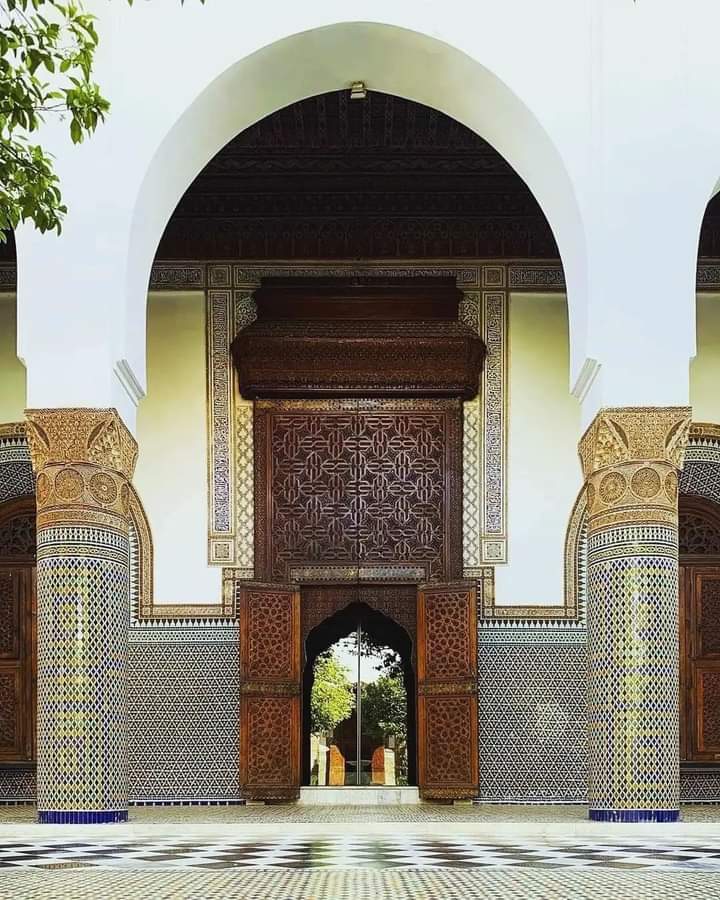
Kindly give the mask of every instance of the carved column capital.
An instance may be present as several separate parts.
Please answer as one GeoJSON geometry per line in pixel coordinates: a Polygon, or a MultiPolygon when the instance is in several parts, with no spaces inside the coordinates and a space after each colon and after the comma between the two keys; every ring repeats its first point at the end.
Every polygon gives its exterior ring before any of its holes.
{"type": "Polygon", "coordinates": [[[579,448],[581,464],[586,478],[602,469],[633,462],[665,462],[677,469],[682,469],[683,456],[689,430],[691,411],[689,407],[621,407],[601,409],[581,439],[579,448]]]}
{"type": "Polygon", "coordinates": [[[115,409],[32,409],[26,411],[28,443],[33,467],[37,477],[36,493],[40,526],[81,521],[110,526],[126,523],[129,507],[129,481],[133,474],[138,452],[137,444],[115,409]]]}
{"type": "Polygon", "coordinates": [[[591,531],[624,523],[636,522],[677,524],[678,471],[682,466],[690,425],[690,407],[625,407],[602,409],[581,438],[579,452],[586,483],[589,527],[591,531]]]}

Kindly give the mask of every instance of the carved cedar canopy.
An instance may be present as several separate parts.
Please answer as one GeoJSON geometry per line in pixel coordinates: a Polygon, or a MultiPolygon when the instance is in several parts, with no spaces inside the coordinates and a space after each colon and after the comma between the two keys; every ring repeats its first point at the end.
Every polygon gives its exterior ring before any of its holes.
{"type": "Polygon", "coordinates": [[[296,279],[266,279],[255,295],[259,318],[241,331],[231,345],[242,395],[250,399],[261,397],[305,397],[454,396],[469,400],[476,396],[485,348],[477,334],[457,319],[461,296],[452,279],[403,279],[384,282],[379,279],[365,279],[361,283],[340,279],[296,279]]]}
{"type": "Polygon", "coordinates": [[[496,151],[474,132],[433,108],[372,90],[364,101],[350,100],[348,89],[307,98],[275,112],[237,135],[198,175],[171,217],[159,247],[159,259],[267,259],[440,258],[559,257],[552,231],[529,188],[496,151]]]}

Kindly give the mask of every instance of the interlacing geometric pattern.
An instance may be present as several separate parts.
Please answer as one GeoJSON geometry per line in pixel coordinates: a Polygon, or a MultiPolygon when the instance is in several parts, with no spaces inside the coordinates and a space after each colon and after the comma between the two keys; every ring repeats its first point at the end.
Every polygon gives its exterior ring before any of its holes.
{"type": "Polygon", "coordinates": [[[33,466],[37,476],[38,536],[37,562],[38,812],[40,822],[100,822],[127,819],[128,794],[127,715],[127,675],[130,571],[128,526],[131,478],[137,455],[136,443],[114,410],[28,410],[27,434],[33,466]]]}
{"type": "Polygon", "coordinates": [[[256,494],[256,569],[262,576],[279,582],[309,567],[334,567],[356,581],[365,572],[379,572],[384,580],[393,580],[392,570],[420,567],[422,581],[458,576],[462,566],[459,517],[452,518],[447,511],[461,506],[460,487],[452,473],[460,466],[460,401],[444,400],[399,401],[383,400],[300,401],[262,401],[255,402],[256,494]]]}
{"type": "Polygon", "coordinates": [[[679,814],[679,706],[677,473],[681,465],[689,424],[689,409],[622,408],[601,410],[582,439],[579,450],[586,479],[588,522],[589,786],[590,818],[605,821],[675,821],[679,814]]]}

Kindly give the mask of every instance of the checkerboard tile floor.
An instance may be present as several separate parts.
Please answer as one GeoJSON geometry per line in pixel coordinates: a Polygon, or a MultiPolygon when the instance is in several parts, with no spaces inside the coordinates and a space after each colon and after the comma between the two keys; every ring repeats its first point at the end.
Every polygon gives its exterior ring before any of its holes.
{"type": "Polygon", "coordinates": [[[720,874],[720,841],[687,840],[650,842],[626,840],[615,842],[577,840],[498,842],[489,843],[472,837],[430,838],[422,836],[366,837],[355,835],[313,838],[296,835],[272,839],[264,838],[209,842],[172,839],[136,841],[50,839],[39,841],[9,840],[0,847],[0,868],[64,869],[69,868],[105,868],[131,870],[200,869],[207,870],[272,868],[277,869],[450,869],[507,868],[556,869],[560,868],[653,869],[713,872],[720,874]]]}

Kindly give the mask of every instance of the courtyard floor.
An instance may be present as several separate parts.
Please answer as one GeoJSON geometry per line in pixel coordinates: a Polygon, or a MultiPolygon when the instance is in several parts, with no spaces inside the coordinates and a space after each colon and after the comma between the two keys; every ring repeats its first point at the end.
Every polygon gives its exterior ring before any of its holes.
{"type": "Polygon", "coordinates": [[[486,805],[444,806],[425,804],[417,806],[359,807],[285,806],[133,806],[128,824],[97,826],[39,826],[32,806],[0,806],[0,900],[12,898],[126,898],[136,892],[150,898],[246,898],[250,900],[451,900],[455,898],[579,898],[675,898],[717,898],[720,894],[720,806],[685,805],[682,822],[671,825],[604,825],[588,822],[585,806],[486,805]]]}

